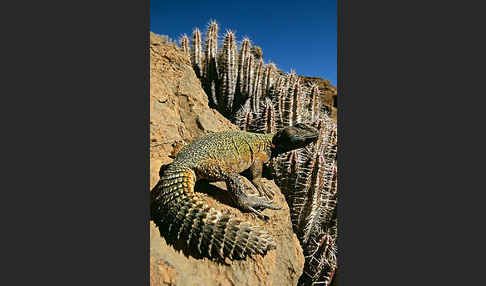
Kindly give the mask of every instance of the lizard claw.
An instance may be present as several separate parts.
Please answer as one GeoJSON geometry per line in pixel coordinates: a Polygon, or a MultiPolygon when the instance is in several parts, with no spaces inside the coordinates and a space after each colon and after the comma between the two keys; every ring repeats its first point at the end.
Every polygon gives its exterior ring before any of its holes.
{"type": "Polygon", "coordinates": [[[256,209],[260,209],[262,210],[267,208],[270,209],[277,210],[279,210],[283,207],[280,207],[272,205],[273,201],[274,202],[273,198],[272,200],[267,199],[265,196],[249,195],[247,196],[249,197],[248,202],[252,205],[249,207],[256,209]]]}
{"type": "Polygon", "coordinates": [[[268,220],[270,218],[262,213],[260,212],[265,209],[280,210],[282,207],[272,205],[273,200],[269,200],[264,196],[260,196],[257,194],[246,194],[245,199],[240,201],[240,207],[255,214],[260,218],[264,220],[268,220]]]}
{"type": "Polygon", "coordinates": [[[252,207],[247,208],[252,212],[254,213],[260,218],[264,220],[268,220],[269,218],[269,216],[265,215],[259,211],[252,207]]]}
{"type": "Polygon", "coordinates": [[[275,192],[268,188],[261,182],[256,182],[254,181],[253,183],[256,187],[261,196],[265,196],[269,201],[270,199],[270,203],[273,202],[273,199],[275,195],[275,192]]]}
{"type": "Polygon", "coordinates": [[[259,217],[264,220],[268,220],[269,218],[270,217],[262,213],[258,210],[256,209],[260,209],[262,210],[267,208],[269,209],[278,210],[279,210],[283,207],[274,206],[270,204],[262,202],[262,203],[259,204],[255,206],[249,206],[248,209],[249,210],[254,213],[259,217]]]}
{"type": "Polygon", "coordinates": [[[259,194],[261,186],[260,184],[255,185],[251,183],[248,179],[240,175],[236,174],[231,177],[227,182],[228,189],[231,191],[235,204],[242,210],[250,211],[254,213],[264,220],[269,219],[269,217],[261,213],[261,210],[268,209],[278,210],[282,208],[272,205],[274,200],[269,198],[265,195],[259,194]]]}

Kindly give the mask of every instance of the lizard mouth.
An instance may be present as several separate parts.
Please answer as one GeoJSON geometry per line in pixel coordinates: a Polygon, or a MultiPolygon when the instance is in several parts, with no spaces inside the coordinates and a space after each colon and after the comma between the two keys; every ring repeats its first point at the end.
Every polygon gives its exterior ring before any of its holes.
{"type": "Polygon", "coordinates": [[[297,135],[296,138],[300,140],[306,140],[304,141],[311,140],[316,140],[318,138],[318,134],[312,134],[308,135],[297,135]]]}
{"type": "Polygon", "coordinates": [[[296,147],[301,148],[306,146],[318,140],[318,134],[310,134],[308,135],[298,135],[294,137],[293,144],[296,147]]]}

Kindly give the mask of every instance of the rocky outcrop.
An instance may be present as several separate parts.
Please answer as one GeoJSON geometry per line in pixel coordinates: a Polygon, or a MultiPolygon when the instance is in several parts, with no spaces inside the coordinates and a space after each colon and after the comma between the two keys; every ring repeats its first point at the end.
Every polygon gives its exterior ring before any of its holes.
{"type": "MultiPolygon", "coordinates": [[[[277,205],[282,206],[281,210],[267,210],[263,212],[271,218],[265,222],[249,213],[242,213],[234,207],[227,194],[223,183],[197,183],[196,190],[212,205],[224,212],[260,225],[273,236],[277,244],[277,249],[269,251],[265,256],[256,255],[245,260],[220,262],[206,258],[198,258],[190,250],[167,244],[165,238],[161,236],[154,223],[150,222],[150,280],[152,286],[163,285],[296,285],[304,267],[304,259],[299,242],[292,229],[289,208],[284,197],[273,181],[265,181],[267,187],[272,188],[277,194],[275,200],[277,205]]],[[[170,163],[172,154],[181,146],[207,133],[233,129],[238,130],[236,126],[215,110],[208,107],[208,99],[191,65],[189,56],[173,45],[164,43],[151,32],[150,41],[150,183],[151,190],[159,178],[159,170],[162,165],[170,163]]]]}

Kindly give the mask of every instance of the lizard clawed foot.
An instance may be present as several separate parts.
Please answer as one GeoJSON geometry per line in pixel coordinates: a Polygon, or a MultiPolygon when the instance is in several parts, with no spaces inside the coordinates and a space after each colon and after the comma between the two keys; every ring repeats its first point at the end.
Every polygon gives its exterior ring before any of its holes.
{"type": "Polygon", "coordinates": [[[253,183],[256,187],[261,196],[264,196],[270,200],[269,203],[273,202],[273,199],[275,195],[275,192],[268,188],[260,181],[255,182],[255,180],[253,183]]]}
{"type": "Polygon", "coordinates": [[[264,220],[268,219],[269,217],[261,213],[261,210],[268,208],[269,209],[278,210],[282,208],[272,205],[273,201],[269,199],[264,195],[259,195],[259,190],[246,178],[242,176],[237,174],[233,174],[229,179],[227,183],[228,188],[232,194],[234,202],[240,210],[250,211],[254,213],[264,220]]]}
{"type": "Polygon", "coordinates": [[[269,218],[269,216],[265,215],[259,211],[251,207],[250,206],[249,210],[254,213],[260,218],[264,220],[268,220],[269,218]]]}
{"type": "Polygon", "coordinates": [[[280,210],[282,207],[275,206],[271,204],[274,200],[268,200],[266,197],[262,196],[252,195],[248,195],[247,202],[248,203],[247,208],[250,211],[256,214],[261,218],[265,220],[269,219],[269,217],[261,213],[259,210],[269,209],[276,210],[280,210]]]}

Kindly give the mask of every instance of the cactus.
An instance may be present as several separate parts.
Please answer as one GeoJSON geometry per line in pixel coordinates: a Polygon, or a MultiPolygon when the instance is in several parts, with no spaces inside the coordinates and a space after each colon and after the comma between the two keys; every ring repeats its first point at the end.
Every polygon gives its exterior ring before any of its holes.
{"type": "Polygon", "coordinates": [[[276,112],[273,104],[270,98],[266,97],[260,104],[259,108],[260,112],[258,113],[254,112],[252,106],[252,100],[248,99],[249,106],[245,107],[250,109],[252,113],[257,115],[254,120],[251,121],[249,125],[248,130],[252,132],[263,133],[274,133],[277,131],[276,120],[276,112]]]}
{"type": "Polygon", "coordinates": [[[193,66],[193,68],[198,78],[202,78],[202,44],[201,35],[199,29],[195,28],[193,32],[193,37],[191,55],[191,62],[193,66]]]}
{"type": "Polygon", "coordinates": [[[275,108],[276,114],[276,125],[277,129],[280,129],[284,127],[282,114],[283,114],[282,98],[286,97],[285,96],[286,84],[285,77],[281,76],[279,76],[276,82],[273,87],[269,90],[270,97],[275,108]]]}
{"type": "Polygon", "coordinates": [[[333,209],[334,205],[325,205],[332,202],[326,196],[336,194],[335,184],[337,172],[336,156],[337,150],[337,138],[336,125],[326,116],[320,120],[316,124],[319,131],[319,137],[316,143],[300,151],[304,166],[299,174],[296,191],[290,195],[291,199],[298,198],[300,203],[306,204],[303,206],[297,205],[295,200],[292,204],[296,218],[295,223],[299,231],[300,238],[306,243],[310,233],[319,222],[313,218],[316,218],[305,212],[318,213],[329,213],[329,209],[333,209]],[[315,190],[320,190],[320,194],[315,194],[315,190]],[[323,207],[321,211],[321,204],[323,207]]]}
{"type": "MultiPolygon", "coordinates": [[[[304,276],[301,280],[322,282],[326,285],[330,282],[337,265],[336,254],[337,249],[336,242],[337,234],[336,230],[337,182],[337,164],[336,160],[337,144],[337,137],[336,126],[326,115],[316,123],[319,130],[319,139],[313,146],[303,149],[300,154],[306,163],[306,167],[300,168],[298,172],[298,183],[293,194],[289,194],[293,212],[292,220],[294,224],[294,228],[302,244],[306,258],[304,269],[304,276]]],[[[310,283],[303,283],[300,285],[307,285],[310,283]]]]}
{"type": "Polygon", "coordinates": [[[205,48],[203,62],[203,87],[205,91],[209,98],[209,103],[212,108],[217,108],[218,104],[217,96],[218,84],[218,78],[219,80],[217,62],[216,58],[218,49],[218,26],[216,22],[212,20],[208,27],[205,43],[205,48]]]}
{"type": "Polygon", "coordinates": [[[251,110],[251,102],[248,98],[244,105],[242,105],[240,109],[237,111],[233,122],[238,126],[241,130],[248,131],[252,128],[250,127],[253,122],[253,114],[251,110]]]}
{"type": "Polygon", "coordinates": [[[189,56],[190,55],[189,40],[189,39],[185,33],[181,38],[180,41],[180,47],[183,52],[187,55],[189,56]]]}
{"type": "Polygon", "coordinates": [[[236,60],[236,49],[235,36],[233,32],[227,30],[225,37],[218,64],[219,68],[220,80],[220,88],[218,100],[219,102],[219,109],[225,116],[230,116],[233,110],[233,105],[236,88],[237,73],[236,60]]]}
{"type": "MultiPolygon", "coordinates": [[[[284,194],[291,210],[291,218],[294,230],[303,248],[305,259],[304,272],[297,285],[329,284],[332,280],[337,264],[336,252],[337,226],[336,206],[337,202],[337,165],[336,161],[337,143],[336,125],[329,117],[321,102],[319,87],[314,83],[304,87],[293,69],[288,74],[280,75],[275,64],[271,63],[264,65],[263,59],[259,57],[255,58],[254,51],[248,38],[242,40],[239,51],[236,50],[236,36],[231,30],[226,32],[221,50],[218,51],[218,24],[213,20],[208,26],[205,40],[203,57],[201,35],[198,29],[193,30],[193,42],[190,51],[192,64],[208,97],[210,106],[217,109],[241,129],[247,131],[266,133],[271,133],[300,122],[310,123],[319,130],[318,141],[305,148],[282,154],[271,160],[268,164],[276,183],[284,194]]],[[[181,38],[181,48],[187,55],[189,51],[187,36],[181,38]]]]}
{"type": "Polygon", "coordinates": [[[317,84],[313,84],[311,87],[310,97],[309,108],[311,112],[310,114],[311,118],[311,121],[314,121],[318,119],[319,115],[320,105],[320,101],[319,97],[320,93],[317,84]]]}
{"type": "Polygon", "coordinates": [[[270,99],[267,97],[264,102],[263,105],[262,110],[263,110],[261,118],[261,123],[259,127],[259,132],[264,133],[274,133],[277,131],[275,110],[273,105],[270,99]]]}
{"type": "Polygon", "coordinates": [[[303,107],[302,107],[304,99],[304,94],[302,90],[302,86],[298,83],[296,83],[293,88],[293,92],[291,95],[293,98],[293,104],[292,109],[293,107],[292,114],[292,125],[302,122],[302,117],[303,107]]]}
{"type": "MultiPolygon", "coordinates": [[[[289,199],[289,195],[293,194],[294,190],[295,180],[298,173],[299,165],[299,152],[294,150],[294,151],[289,152],[281,155],[274,160],[273,165],[274,170],[273,170],[276,183],[279,187],[286,198],[286,199],[291,209],[291,202],[289,199]]],[[[292,209],[291,216],[292,216],[293,211],[292,209]]]]}
{"type": "Polygon", "coordinates": [[[245,61],[245,64],[243,68],[244,69],[243,78],[243,97],[251,99],[253,95],[253,91],[252,86],[253,88],[254,74],[254,57],[251,53],[245,61]]]}
{"type": "Polygon", "coordinates": [[[335,273],[337,262],[337,247],[336,243],[337,229],[337,220],[334,218],[331,225],[325,230],[318,231],[311,237],[311,241],[304,248],[305,263],[303,275],[300,277],[298,285],[330,285],[331,282],[335,273]]]}
{"type": "Polygon", "coordinates": [[[262,59],[260,59],[258,63],[255,71],[255,75],[252,90],[252,94],[251,98],[252,100],[252,107],[254,111],[254,112],[258,113],[259,111],[260,104],[260,100],[262,97],[262,85],[264,68],[264,64],[262,59]]]}
{"type": "Polygon", "coordinates": [[[273,81],[272,80],[272,74],[276,69],[276,67],[274,63],[270,63],[265,66],[262,83],[262,90],[263,94],[269,94],[272,86],[273,81]]]}
{"type": "Polygon", "coordinates": [[[297,123],[301,122],[301,115],[302,107],[301,109],[302,101],[302,90],[298,82],[294,81],[290,76],[288,80],[290,86],[286,93],[282,103],[283,107],[282,112],[284,126],[292,126],[297,123]]]}
{"type": "Polygon", "coordinates": [[[301,118],[303,98],[302,88],[296,75],[295,76],[295,71],[292,70],[285,78],[286,84],[282,87],[283,91],[279,97],[280,102],[276,104],[281,106],[282,121],[284,126],[292,126],[302,121],[301,118]]]}
{"type": "Polygon", "coordinates": [[[336,126],[328,116],[323,114],[321,119],[312,124],[319,130],[318,141],[300,150],[281,155],[274,164],[276,181],[286,198],[291,210],[291,218],[294,230],[303,248],[306,259],[303,276],[298,285],[310,285],[316,282],[330,283],[336,267],[336,247],[337,231],[332,229],[336,227],[337,185],[337,164],[336,160],[337,142],[336,126]],[[330,231],[333,236],[328,236],[330,231]]]}
{"type": "Polygon", "coordinates": [[[252,48],[251,46],[251,52],[255,58],[257,60],[262,59],[263,55],[263,52],[261,48],[257,46],[253,46],[252,48]]]}
{"type": "Polygon", "coordinates": [[[247,89],[246,91],[247,85],[245,81],[247,77],[246,75],[247,71],[245,68],[249,59],[250,55],[251,43],[249,39],[248,38],[244,38],[242,42],[238,57],[238,74],[239,92],[242,97],[243,94],[248,95],[247,89]]]}
{"type": "Polygon", "coordinates": [[[286,93],[284,98],[283,99],[283,107],[282,112],[283,122],[284,126],[290,126],[294,125],[292,120],[293,118],[293,114],[292,114],[294,110],[293,106],[294,104],[294,97],[289,95],[287,89],[287,93],[286,93]]]}

